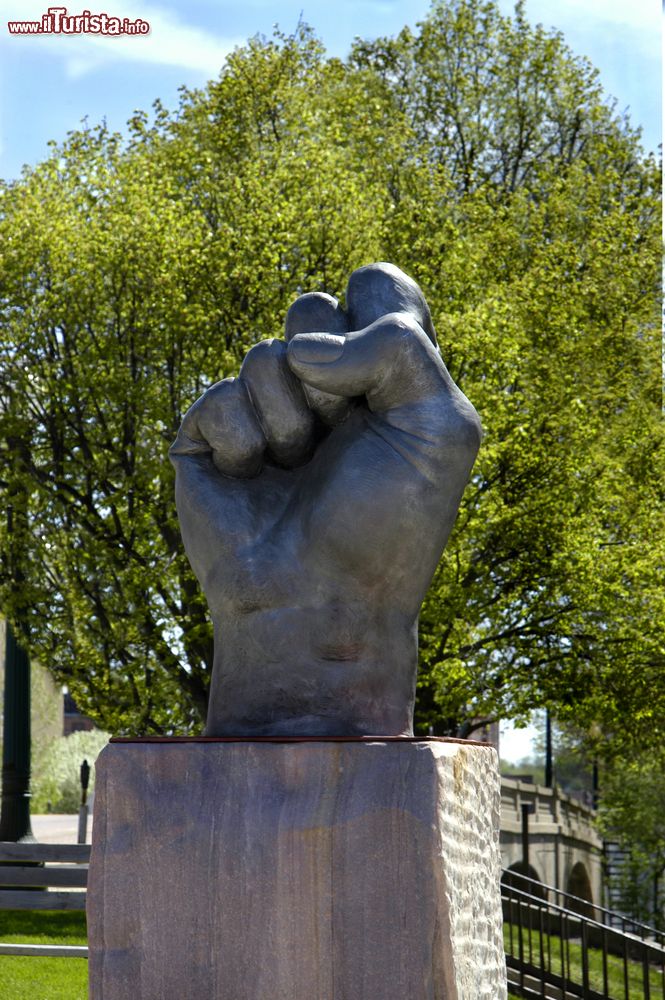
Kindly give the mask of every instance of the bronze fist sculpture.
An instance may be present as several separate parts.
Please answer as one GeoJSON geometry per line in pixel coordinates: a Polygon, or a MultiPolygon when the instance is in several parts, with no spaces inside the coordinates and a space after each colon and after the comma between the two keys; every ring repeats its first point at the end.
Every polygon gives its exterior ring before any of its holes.
{"type": "Polygon", "coordinates": [[[391,264],[374,264],[355,270],[348,283],[345,313],[334,298],[317,292],[301,296],[288,311],[285,340],[267,340],[249,350],[237,378],[227,378],[213,386],[188,410],[170,454],[176,469],[176,500],[187,555],[208,599],[215,629],[215,653],[206,730],[208,736],[306,735],[412,735],[417,663],[417,621],[421,604],[452,527],[482,436],[477,412],[452,380],[440,356],[428,307],[417,284],[391,264]]]}

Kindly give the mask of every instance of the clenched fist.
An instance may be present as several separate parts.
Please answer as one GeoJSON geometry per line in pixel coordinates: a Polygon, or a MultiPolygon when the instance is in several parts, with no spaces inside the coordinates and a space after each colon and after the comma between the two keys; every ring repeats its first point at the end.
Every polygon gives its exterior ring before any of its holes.
{"type": "Polygon", "coordinates": [[[249,350],[237,378],[227,378],[213,386],[188,410],[170,454],[176,469],[176,501],[186,552],[208,599],[215,628],[215,653],[206,735],[411,735],[417,663],[417,622],[420,606],[453,524],[481,439],[477,412],[452,380],[440,356],[427,304],[417,284],[391,264],[374,264],[355,270],[348,284],[345,313],[331,296],[315,293],[301,296],[288,311],[285,340],[267,340],[249,350]]]}

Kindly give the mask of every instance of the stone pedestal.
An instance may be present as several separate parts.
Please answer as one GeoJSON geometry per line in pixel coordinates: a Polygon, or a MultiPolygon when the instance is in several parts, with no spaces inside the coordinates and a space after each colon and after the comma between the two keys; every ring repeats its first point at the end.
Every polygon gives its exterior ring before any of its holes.
{"type": "Polygon", "coordinates": [[[90,1000],[504,1000],[506,993],[499,880],[498,840],[500,795],[496,756],[493,748],[450,741],[310,741],[296,742],[187,740],[163,742],[119,742],[109,745],[98,759],[93,843],[88,892],[90,1000]]]}

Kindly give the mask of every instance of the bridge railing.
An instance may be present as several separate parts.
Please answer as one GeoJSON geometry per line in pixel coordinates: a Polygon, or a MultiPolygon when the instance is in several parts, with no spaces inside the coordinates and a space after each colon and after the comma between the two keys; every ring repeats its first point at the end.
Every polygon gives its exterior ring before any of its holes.
{"type": "Polygon", "coordinates": [[[549,788],[502,776],[501,781],[501,798],[502,820],[519,824],[521,820],[521,808],[523,804],[528,804],[532,807],[531,822],[537,826],[542,825],[560,826],[572,832],[578,830],[597,847],[602,847],[602,840],[596,830],[594,823],[595,813],[593,809],[578,800],[567,795],[558,788],[549,788]]]}
{"type": "Polygon", "coordinates": [[[523,997],[555,998],[565,1000],[581,997],[585,1000],[665,1000],[665,949],[654,942],[638,938],[511,885],[503,883],[502,890],[504,917],[504,939],[511,992],[523,997]]]}
{"type": "Polygon", "coordinates": [[[633,936],[645,941],[653,942],[665,950],[665,932],[620,913],[536,880],[514,870],[504,870],[502,872],[502,886],[509,888],[514,887],[521,890],[527,895],[534,896],[555,904],[564,909],[585,917],[601,925],[618,929],[624,934],[633,936]]]}

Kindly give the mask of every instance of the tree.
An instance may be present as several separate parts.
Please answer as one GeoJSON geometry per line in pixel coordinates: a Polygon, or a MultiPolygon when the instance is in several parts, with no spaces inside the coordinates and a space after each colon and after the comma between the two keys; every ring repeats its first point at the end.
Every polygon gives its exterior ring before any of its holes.
{"type": "Polygon", "coordinates": [[[487,435],[460,523],[459,543],[443,562],[422,616],[421,720],[454,729],[464,704],[470,717],[524,715],[534,706],[552,704],[576,717],[598,718],[614,735],[623,703],[647,740],[658,717],[640,679],[661,666],[663,607],[656,584],[663,457],[656,307],[659,285],[656,233],[658,172],[653,162],[641,156],[634,131],[603,103],[596,73],[585,60],[571,57],[560,35],[529,27],[519,3],[512,21],[487,2],[437,4],[418,35],[358,44],[354,58],[362,65],[377,65],[387,88],[396,93],[431,165],[446,164],[449,189],[436,200],[423,194],[396,233],[405,234],[394,255],[407,256],[406,271],[426,258],[444,316],[435,316],[445,359],[484,419],[487,435]]]}
{"type": "MultiPolygon", "coordinates": [[[[597,758],[594,754],[588,732],[584,728],[571,723],[561,724],[550,716],[550,726],[553,772],[553,781],[564,793],[578,799],[588,806],[595,808],[597,804],[597,788],[594,783],[598,776],[597,758]]],[[[533,747],[533,755],[532,760],[544,775],[547,737],[547,720],[544,711],[535,715],[532,721],[536,731],[533,747]]]]}
{"type": "Polygon", "coordinates": [[[102,128],[73,133],[51,157],[2,190],[0,279],[2,327],[2,479],[5,490],[26,484],[29,511],[20,540],[24,578],[18,587],[5,571],[0,598],[9,615],[29,614],[31,648],[68,686],[83,709],[110,731],[191,731],[201,724],[212,657],[205,606],[184,557],[175,522],[167,448],[188,405],[214,380],[233,373],[250,344],[280,332],[287,307],[301,290],[340,292],[351,269],[371,260],[391,260],[419,282],[428,296],[444,357],[453,376],[483,417],[486,438],[454,532],[422,612],[418,722],[447,733],[478,717],[523,717],[534,706],[548,704],[616,732],[626,710],[637,720],[626,739],[660,739],[659,695],[643,683],[663,665],[656,626],[664,617],[657,584],[662,448],[658,375],[659,168],[640,148],[638,135],[604,99],[592,67],[571,54],[560,36],[528,25],[521,6],[507,19],[492,3],[460,0],[436,4],[418,32],[356,45],[347,63],[328,58],[306,27],[290,38],[254,39],[231,56],[220,76],[202,91],[183,92],[178,112],[134,116],[126,142],[102,128]]]}
{"type": "MultiPolygon", "coordinates": [[[[597,809],[596,824],[601,838],[621,849],[610,877],[616,908],[634,918],[662,929],[664,924],[665,829],[662,822],[665,805],[665,769],[662,748],[647,743],[641,749],[633,744],[630,750],[620,738],[611,739],[596,725],[584,727],[566,720],[552,725],[555,763],[555,783],[566,793],[597,809]]],[[[507,776],[532,771],[538,780],[542,780],[545,739],[544,719],[541,712],[535,719],[537,731],[533,756],[513,765],[502,764],[502,773],[507,776]]]]}
{"type": "MultiPolygon", "coordinates": [[[[203,608],[192,586],[187,590],[187,567],[177,551],[169,485],[159,474],[151,449],[162,449],[170,401],[179,389],[179,355],[186,350],[176,332],[179,324],[197,319],[188,312],[186,293],[190,222],[164,199],[153,215],[157,184],[148,174],[122,172],[119,141],[102,130],[72,136],[62,158],[55,155],[7,193],[2,278],[5,339],[3,345],[3,431],[12,466],[5,466],[9,490],[17,480],[29,489],[29,514],[19,540],[13,531],[13,548],[21,552],[24,583],[16,587],[16,574],[6,574],[4,606],[29,624],[33,646],[99,721],[133,712],[136,726],[150,728],[206,704],[201,673],[179,657],[176,644],[165,639],[161,626],[173,610],[174,591],[189,595],[187,644],[203,660],[208,639],[203,608]],[[174,560],[166,573],[169,551],[174,560]]],[[[195,365],[204,367],[199,345],[195,365]]]]}
{"type": "Polygon", "coordinates": [[[624,864],[622,892],[624,904],[632,916],[663,929],[664,924],[663,901],[663,876],[665,872],[665,830],[663,824],[665,805],[665,761],[661,747],[658,751],[651,749],[629,760],[615,760],[603,775],[599,822],[603,835],[628,850],[629,854],[624,864]]]}
{"type": "MultiPolygon", "coordinates": [[[[31,784],[31,805],[34,813],[78,813],[82,798],[81,767],[84,761],[93,762],[107,743],[110,734],[97,730],[85,731],[76,731],[66,736],[59,736],[42,747],[35,760],[31,784]]],[[[87,792],[89,797],[94,794],[95,769],[91,768],[87,792]]]]}
{"type": "MultiPolygon", "coordinates": [[[[254,42],[231,58],[222,80],[204,95],[185,95],[180,118],[157,109],[152,127],[139,115],[132,123],[128,147],[103,128],[74,133],[50,159],[4,190],[2,226],[5,242],[2,262],[4,489],[29,489],[30,513],[20,537],[16,529],[4,541],[22,554],[22,577],[5,565],[3,607],[29,621],[32,645],[94,719],[111,731],[165,731],[197,728],[204,716],[212,654],[212,636],[203,599],[184,556],[175,518],[172,476],[166,454],[185,410],[207,385],[234,371],[246,349],[256,340],[277,333],[300,280],[334,284],[356,254],[381,255],[370,226],[378,208],[377,189],[353,174],[343,136],[324,141],[316,121],[321,109],[307,97],[310,86],[327,93],[324,78],[344,77],[340,66],[325,64],[318,46],[304,29],[297,38],[268,43],[254,42]],[[346,221],[343,210],[359,202],[346,221]]],[[[369,118],[354,133],[367,150],[369,118]]],[[[339,127],[329,115],[324,128],[339,127]]]]}

